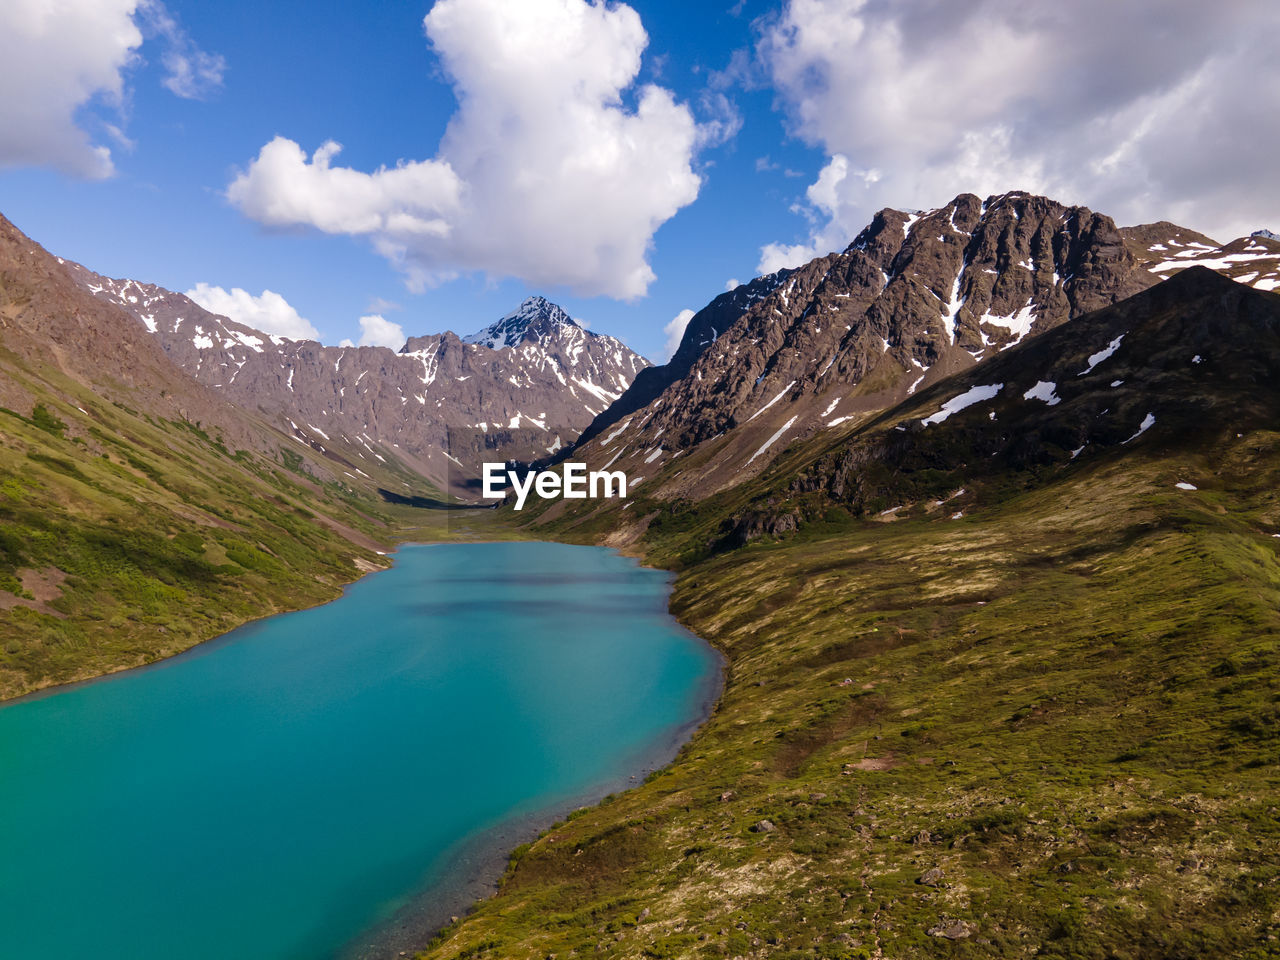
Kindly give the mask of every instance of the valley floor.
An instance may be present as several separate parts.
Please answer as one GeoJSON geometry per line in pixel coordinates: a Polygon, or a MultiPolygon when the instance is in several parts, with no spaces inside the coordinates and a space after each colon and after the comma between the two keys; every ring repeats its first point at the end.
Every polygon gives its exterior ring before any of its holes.
{"type": "MultiPolygon", "coordinates": [[[[1107,460],[957,519],[915,510],[896,522],[848,519],[683,565],[671,609],[728,657],[728,686],[712,718],[675,761],[641,786],[576,815],[515,852],[499,893],[437,938],[427,958],[664,957],[1280,957],[1280,819],[1278,815],[1280,596],[1279,434],[1253,432],[1198,460],[1107,460]]],[[[184,426],[152,421],[125,446],[102,439],[102,455],[85,457],[55,428],[44,454],[0,475],[13,584],[62,616],[22,607],[3,616],[5,694],[125,667],[184,649],[252,617],[326,600],[378,558],[372,547],[390,541],[526,537],[499,512],[428,511],[381,504],[340,504],[335,491],[320,491],[330,509],[360,526],[370,548],[357,548],[316,521],[299,481],[264,471],[252,481],[272,495],[250,498],[229,479],[199,481],[161,465],[174,444],[197,462],[239,462],[184,426]],[[21,580],[58,557],[70,575],[61,585],[21,580]],[[175,533],[169,515],[196,514],[199,533],[175,533]],[[47,522],[74,501],[59,528],[47,522]]],[[[677,565],[690,536],[675,530],[643,542],[650,563],[677,565]]],[[[14,447],[50,429],[13,416],[3,424],[14,447]]]]}
{"type": "Polygon", "coordinates": [[[932,957],[1280,957],[1280,754],[1280,568],[1274,536],[1280,532],[1274,469],[1280,434],[1251,434],[1221,453],[1222,463],[1115,462],[964,518],[864,521],[713,557],[684,569],[673,597],[672,611],[729,658],[728,687],[711,720],[673,763],[641,786],[562,822],[516,853],[498,894],[437,938],[424,958],[769,957],[779,958],[932,957]]]}

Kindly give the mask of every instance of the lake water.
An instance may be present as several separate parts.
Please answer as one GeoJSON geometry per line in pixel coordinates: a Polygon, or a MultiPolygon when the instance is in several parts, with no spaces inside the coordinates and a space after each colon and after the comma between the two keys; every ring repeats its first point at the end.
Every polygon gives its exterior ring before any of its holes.
{"type": "Polygon", "coordinates": [[[160,664],[0,707],[0,958],[52,957],[304,960],[345,955],[390,929],[460,907],[459,890],[474,890],[475,872],[494,871],[494,843],[510,848],[531,824],[633,782],[630,777],[666,760],[705,712],[718,682],[718,657],[665,613],[670,577],[603,549],[542,543],[405,546],[391,570],[366,577],[329,605],[258,622],[160,664]]]}

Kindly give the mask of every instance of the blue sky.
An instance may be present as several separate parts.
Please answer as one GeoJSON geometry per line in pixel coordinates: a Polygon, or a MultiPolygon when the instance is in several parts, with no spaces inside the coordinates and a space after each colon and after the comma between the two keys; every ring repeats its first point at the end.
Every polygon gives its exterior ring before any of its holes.
{"type": "Polygon", "coordinates": [[[1280,72],[1270,51],[1280,26],[1273,4],[1250,0],[1207,11],[1190,2],[1136,3],[1122,15],[1102,0],[1086,0],[1062,20],[1055,4],[1006,0],[788,0],[696,4],[644,2],[592,6],[583,0],[446,0],[358,7],[347,3],[221,3],[13,0],[0,11],[0,212],[50,250],[102,272],[202,292],[255,325],[308,323],[327,342],[480,328],[532,293],[547,294],[596,331],[615,334],[652,359],[662,358],[669,321],[743,279],[845,245],[877,208],[937,206],[957,193],[1028,189],[1092,206],[1126,223],[1169,218],[1223,239],[1280,223],[1280,191],[1268,160],[1280,150],[1280,72]]]}

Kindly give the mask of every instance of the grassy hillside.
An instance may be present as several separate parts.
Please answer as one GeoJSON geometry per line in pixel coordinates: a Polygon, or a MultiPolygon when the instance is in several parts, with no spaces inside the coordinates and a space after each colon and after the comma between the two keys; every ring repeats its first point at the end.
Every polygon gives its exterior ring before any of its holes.
{"type": "Polygon", "coordinates": [[[360,472],[343,453],[285,435],[191,379],[174,365],[137,319],[80,288],[56,260],[0,216],[0,698],[148,662],[225,632],[246,620],[335,598],[344,584],[387,563],[378,552],[397,539],[490,536],[492,516],[421,510],[384,503],[379,484],[410,498],[438,493],[389,455],[360,472]]]}
{"type": "Polygon", "coordinates": [[[275,459],[230,449],[193,423],[152,418],[81,393],[73,403],[58,403],[50,395],[27,416],[0,407],[0,698],[155,660],[222,633],[246,620],[335,598],[344,584],[387,563],[378,553],[402,539],[465,539],[503,535],[489,526],[490,514],[457,514],[384,504],[372,491],[316,478],[303,454],[282,446],[275,459]]]}
{"type": "Polygon", "coordinates": [[[750,547],[697,564],[680,576],[672,607],[685,623],[724,650],[731,664],[728,690],[710,723],[674,764],[642,786],[549,831],[514,860],[500,895],[442,938],[427,957],[623,956],[628,957],[1131,957],[1276,956],[1280,899],[1280,676],[1280,569],[1271,532],[1279,529],[1280,433],[1255,433],[1196,463],[1117,460],[967,517],[870,522],[750,547]],[[1197,492],[1174,487],[1186,475],[1197,481],[1197,492]]]}
{"type": "Polygon", "coordinates": [[[1066,326],[1012,351],[1000,362],[1020,381],[997,400],[922,431],[906,425],[992,373],[979,367],[840,439],[820,438],[789,451],[764,478],[697,504],[639,499],[592,515],[545,512],[541,530],[599,540],[631,515],[632,549],[680,570],[672,610],[729,658],[728,687],[714,715],[674,764],[638,788],[556,826],[515,856],[498,895],[439,938],[423,957],[959,957],[1164,958],[1280,956],[1280,488],[1275,300],[1212,284],[1179,309],[1168,289],[1126,309],[1090,317],[1073,344],[1066,326]],[[1120,330],[1126,341],[1092,386],[1075,372],[1120,330]],[[1061,404],[1021,398],[1037,378],[1058,383],[1061,404]],[[1158,425],[1134,443],[1125,424],[1154,409],[1158,425]]]}
{"type": "Polygon", "coordinates": [[[0,696],[154,660],[222,632],[251,617],[334,597],[341,584],[382,563],[373,548],[386,537],[385,521],[356,509],[336,484],[327,488],[292,470],[285,449],[276,465],[259,456],[232,452],[194,424],[148,417],[80,393],[67,381],[67,402],[57,402],[49,390],[28,415],[0,409],[0,696]]]}

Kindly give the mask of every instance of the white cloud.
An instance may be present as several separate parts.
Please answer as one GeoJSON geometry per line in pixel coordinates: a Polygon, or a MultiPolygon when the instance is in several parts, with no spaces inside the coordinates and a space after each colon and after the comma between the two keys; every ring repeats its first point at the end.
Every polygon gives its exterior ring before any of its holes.
{"type": "Polygon", "coordinates": [[[109,147],[92,143],[89,135],[77,124],[76,111],[94,99],[118,107],[124,91],[123,71],[132,63],[143,38],[132,17],[138,0],[69,0],[55,4],[39,0],[6,0],[0,7],[0,166],[49,165],[78,176],[101,179],[114,173],[109,147]]]}
{"type": "Polygon", "coordinates": [[[380,315],[375,314],[360,317],[359,322],[362,332],[358,346],[379,346],[388,347],[394,350],[398,350],[407,342],[402,326],[387,320],[380,315]]]}
{"type": "Polygon", "coordinates": [[[662,364],[668,362],[677,350],[689,322],[696,313],[692,310],[687,308],[682,310],[670,321],[663,327],[666,338],[661,359],[662,364]]]}
{"type": "Polygon", "coordinates": [[[0,166],[48,166],[76,176],[95,179],[109,177],[115,172],[110,147],[93,141],[101,134],[130,150],[132,143],[120,126],[94,114],[98,107],[119,115],[128,96],[127,79],[131,68],[141,62],[139,51],[146,37],[159,37],[167,49],[163,59],[170,75],[162,82],[180,96],[204,95],[221,77],[223,58],[204,53],[189,39],[158,0],[5,0],[0,5],[0,166]]]}
{"type": "Polygon", "coordinates": [[[377,296],[374,296],[370,301],[366,309],[371,313],[375,313],[379,314],[392,311],[404,309],[400,303],[377,296]]]}
{"type": "Polygon", "coordinates": [[[161,84],[181,98],[203,100],[222,86],[227,61],[220,55],[206,53],[197,46],[159,0],[141,0],[139,11],[149,32],[161,36],[168,46],[161,60],[167,72],[161,84]]]}
{"type": "Polygon", "coordinates": [[[1126,224],[1169,218],[1227,240],[1280,213],[1280,181],[1274,175],[1274,158],[1280,150],[1280,125],[1257,120],[1280,114],[1280,64],[1272,45],[1280,25],[1280,8],[1269,0],[1247,0],[1216,6],[1185,0],[1156,4],[1121,4],[1092,0],[1066,6],[1053,0],[987,0],[943,5],[927,0],[880,4],[859,0],[790,0],[782,14],[764,25],[756,53],[779,95],[793,134],[824,150],[829,160],[805,196],[816,222],[806,243],[764,247],[761,266],[791,265],[797,256],[843,248],[878,208],[936,206],[964,191],[985,195],[1021,188],[1092,206],[1126,224]]]}
{"type": "Polygon", "coordinates": [[[459,105],[433,159],[404,162],[369,173],[331,164],[339,145],[327,142],[309,158],[296,142],[277,137],[231,182],[226,195],[246,215],[268,226],[311,226],[329,233],[368,235],[377,250],[399,267],[414,290],[467,270],[518,277],[536,286],[563,285],[582,295],[642,296],[655,277],[646,259],[656,229],[696,197],[701,183],[691,164],[696,149],[731,134],[738,120],[728,99],[713,101],[718,118],[704,130],[670,92],[653,84],[634,88],[647,38],[638,15],[629,6],[569,0],[438,0],[424,20],[428,37],[452,83],[459,105]],[[621,99],[634,90],[634,108],[621,99]]]}
{"type": "Polygon", "coordinates": [[[707,89],[700,94],[699,101],[702,112],[711,118],[698,126],[698,146],[703,147],[716,146],[727,142],[735,137],[743,126],[743,118],[736,104],[719,90],[707,89]]]}
{"type": "Polygon", "coordinates": [[[780,269],[797,267],[828,251],[825,247],[820,250],[818,244],[801,244],[787,245],[774,242],[761,247],[761,256],[757,266],[757,273],[762,276],[773,273],[780,269]]]}
{"type": "Polygon", "coordinates": [[[740,282],[737,278],[730,278],[726,283],[724,288],[726,292],[732,291],[742,284],[740,282]]]}
{"type": "Polygon", "coordinates": [[[320,340],[320,335],[310,321],[302,317],[280,294],[267,290],[256,296],[239,287],[229,290],[202,282],[186,292],[186,296],[209,311],[268,334],[296,340],[320,340]]]}
{"type": "Polygon", "coordinates": [[[169,73],[162,84],[177,96],[189,99],[204,99],[221,86],[226,65],[225,59],[219,55],[211,55],[199,50],[188,50],[184,52],[172,51],[165,55],[163,62],[169,73]]]}

